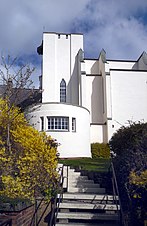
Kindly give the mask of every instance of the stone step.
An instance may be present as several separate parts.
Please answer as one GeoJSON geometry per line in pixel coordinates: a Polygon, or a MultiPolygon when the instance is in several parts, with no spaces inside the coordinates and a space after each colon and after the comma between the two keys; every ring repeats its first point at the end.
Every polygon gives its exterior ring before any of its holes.
{"type": "Polygon", "coordinates": [[[68,186],[71,187],[85,188],[100,188],[100,184],[88,183],[79,182],[75,183],[77,182],[73,182],[71,183],[70,181],[68,186]]]}
{"type": "Polygon", "coordinates": [[[86,179],[82,180],[77,180],[71,179],[70,182],[71,183],[75,184],[73,183],[77,183],[81,184],[79,183],[86,184],[94,184],[94,181],[92,180],[87,180],[89,179],[85,180],[86,179]]]}
{"type": "Polygon", "coordinates": [[[79,180],[78,181],[88,180],[88,177],[86,176],[73,175],[75,174],[71,175],[68,175],[68,180],[75,181],[79,180]]]}
{"type": "MultiPolygon", "coordinates": [[[[76,172],[74,168],[70,168],[68,165],[68,171],[72,172],[76,172]]],[[[67,169],[67,166],[66,167],[67,169]]]]}
{"type": "Polygon", "coordinates": [[[75,194],[68,192],[67,192],[63,194],[63,199],[74,200],[84,200],[99,201],[109,201],[118,200],[118,196],[115,197],[111,195],[106,195],[102,194],[104,195],[99,194],[101,195],[96,194],[92,194],[76,193],[75,194]]]}
{"type": "Polygon", "coordinates": [[[117,223],[113,224],[115,223],[104,223],[106,224],[102,223],[56,223],[56,226],[120,226],[120,224],[115,224],[117,223]]]}
{"type": "Polygon", "coordinates": [[[71,171],[68,171],[68,176],[81,176],[81,172],[77,172],[73,171],[69,170],[71,171]]]}
{"type": "Polygon", "coordinates": [[[115,223],[115,226],[119,226],[118,222],[119,220],[119,214],[120,206],[113,203],[118,203],[118,198],[111,195],[105,195],[105,188],[100,188],[100,184],[95,184],[93,180],[88,180],[88,176],[81,176],[81,172],[77,172],[73,169],[70,169],[70,167],[64,167],[64,186],[68,192],[62,194],[62,202],[60,203],[59,210],[57,217],[57,221],[56,226],[113,226],[115,223]]]}
{"type": "Polygon", "coordinates": [[[78,187],[68,187],[68,192],[75,193],[92,193],[105,194],[106,191],[105,188],[94,188],[96,187],[92,188],[90,188],[86,187],[88,188],[82,187],[84,188],[80,187],[82,188],[78,187]]]}
{"type": "Polygon", "coordinates": [[[71,203],[67,202],[62,202],[64,203],[60,203],[60,207],[58,208],[63,209],[83,209],[87,210],[87,209],[91,210],[89,209],[100,210],[106,210],[115,211],[120,210],[120,206],[119,205],[107,204],[96,204],[81,202],[71,202],[73,203],[69,202],[71,203]]]}
{"type": "Polygon", "coordinates": [[[113,213],[107,214],[109,213],[95,213],[79,212],[58,212],[57,219],[67,219],[65,220],[69,219],[84,220],[102,220],[109,221],[109,220],[113,221],[117,221],[119,218],[119,214],[115,213],[111,214],[113,213]]]}

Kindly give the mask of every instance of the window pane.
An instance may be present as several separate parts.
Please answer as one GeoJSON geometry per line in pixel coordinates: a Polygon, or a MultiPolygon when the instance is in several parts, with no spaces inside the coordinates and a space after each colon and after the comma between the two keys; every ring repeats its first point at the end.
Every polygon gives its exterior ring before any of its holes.
{"type": "Polygon", "coordinates": [[[76,130],[76,118],[72,118],[72,131],[75,132],[76,130]]]}
{"type": "Polygon", "coordinates": [[[43,131],[44,131],[44,117],[40,117],[40,130],[43,131]]]}
{"type": "Polygon", "coordinates": [[[51,129],[51,120],[52,119],[48,118],[48,129],[51,129]]]}
{"type": "Polygon", "coordinates": [[[69,129],[69,118],[67,117],[48,117],[48,130],[63,130],[68,131],[69,129]]]}
{"type": "Polygon", "coordinates": [[[66,83],[64,79],[63,78],[60,84],[60,102],[66,102],[66,83]]]}

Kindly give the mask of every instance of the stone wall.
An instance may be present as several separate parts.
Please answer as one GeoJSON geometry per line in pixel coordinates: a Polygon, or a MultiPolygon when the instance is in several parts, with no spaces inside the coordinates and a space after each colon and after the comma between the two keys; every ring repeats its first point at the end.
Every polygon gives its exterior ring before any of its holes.
{"type": "Polygon", "coordinates": [[[32,205],[20,211],[10,212],[4,212],[0,214],[0,219],[12,219],[12,226],[30,226],[31,221],[34,213],[34,205],[32,205]]]}
{"type": "Polygon", "coordinates": [[[4,219],[5,220],[12,219],[12,226],[27,226],[34,225],[35,220],[37,223],[40,219],[40,217],[42,217],[40,222],[39,225],[43,226],[47,226],[51,215],[51,204],[46,202],[45,201],[41,202],[41,205],[39,205],[40,204],[40,200],[38,200],[36,204],[40,206],[39,207],[37,210],[37,213],[34,218],[35,206],[36,205],[32,205],[23,209],[19,211],[0,211],[0,226],[4,219]]]}

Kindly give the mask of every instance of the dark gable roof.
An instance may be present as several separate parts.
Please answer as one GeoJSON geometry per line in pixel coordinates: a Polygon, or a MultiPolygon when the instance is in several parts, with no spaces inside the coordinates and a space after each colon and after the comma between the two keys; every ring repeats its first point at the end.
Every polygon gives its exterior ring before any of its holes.
{"type": "MultiPolygon", "coordinates": [[[[13,103],[18,106],[23,110],[27,107],[31,105],[36,103],[40,103],[42,98],[42,94],[40,90],[41,89],[29,89],[21,88],[23,89],[18,88],[20,89],[13,88],[11,93],[12,93],[10,97],[11,104],[12,103],[13,103]]],[[[5,85],[0,85],[0,97],[2,98],[6,96],[7,94],[7,86],[5,85]]]]}

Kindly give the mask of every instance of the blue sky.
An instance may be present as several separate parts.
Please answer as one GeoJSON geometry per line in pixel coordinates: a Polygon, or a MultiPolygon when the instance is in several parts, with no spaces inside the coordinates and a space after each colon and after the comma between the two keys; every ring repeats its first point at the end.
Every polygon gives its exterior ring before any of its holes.
{"type": "Polygon", "coordinates": [[[36,49],[41,43],[42,35],[43,31],[56,32],[79,32],[84,34],[84,43],[85,57],[93,58],[97,58],[102,48],[105,49],[107,58],[112,59],[137,59],[144,50],[147,51],[147,0],[69,0],[4,0],[0,0],[1,5],[0,10],[0,43],[1,55],[5,55],[9,54],[19,58],[19,63],[23,62],[27,62],[36,67],[36,70],[34,76],[35,83],[36,85],[40,74],[41,62],[40,56],[37,55],[36,49]]]}

